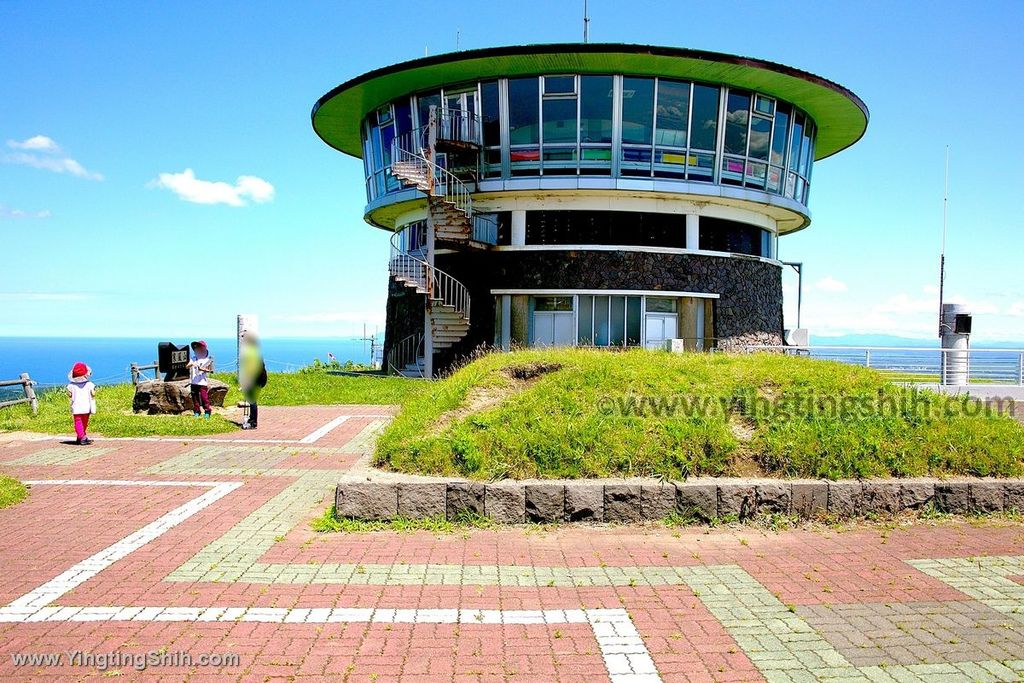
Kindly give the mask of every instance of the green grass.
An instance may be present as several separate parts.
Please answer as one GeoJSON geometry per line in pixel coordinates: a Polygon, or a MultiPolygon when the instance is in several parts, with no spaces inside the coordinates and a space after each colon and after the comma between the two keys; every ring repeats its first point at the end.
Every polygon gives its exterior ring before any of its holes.
{"type": "MultiPolygon", "coordinates": [[[[282,406],[343,404],[374,404],[401,405],[429,389],[429,383],[373,374],[362,376],[334,375],[323,372],[300,372],[296,373],[271,373],[267,386],[260,395],[259,405],[282,406]]],[[[228,383],[231,389],[225,402],[240,400],[235,375],[217,374],[216,378],[228,383]]]]}
{"type": "Polygon", "coordinates": [[[976,403],[894,385],[876,371],[833,362],[770,354],[675,354],[637,350],[619,353],[573,350],[532,350],[484,356],[411,398],[377,443],[376,465],[401,471],[482,479],[635,476],[670,478],[756,475],[827,478],[940,475],[1024,476],[1024,427],[1010,418],[981,413],[976,403]],[[509,369],[550,363],[562,367],[525,383],[511,379],[509,369]],[[466,404],[490,396],[492,400],[473,410],[466,404]],[[700,400],[702,410],[689,409],[700,400]]]}
{"type": "MultiPolygon", "coordinates": [[[[172,416],[136,414],[131,412],[134,389],[130,384],[115,385],[98,387],[96,393],[97,413],[91,417],[88,430],[90,435],[99,434],[110,437],[179,436],[197,436],[227,432],[237,429],[236,425],[216,414],[209,419],[196,418],[189,414],[172,416]]],[[[27,431],[54,434],[68,434],[72,439],[74,431],[67,395],[62,388],[44,392],[40,397],[38,415],[33,415],[28,405],[19,405],[0,409],[0,431],[27,431]]]]}
{"type": "Polygon", "coordinates": [[[28,493],[27,489],[20,481],[4,475],[0,475],[0,510],[13,505],[24,499],[28,493]]]}
{"type": "MultiPolygon", "coordinates": [[[[400,404],[423,392],[428,383],[381,376],[356,377],[331,375],[324,373],[272,373],[260,399],[260,405],[289,406],[315,404],[400,404]]],[[[129,384],[98,387],[96,396],[98,411],[90,420],[89,433],[112,437],[171,436],[198,436],[228,432],[238,429],[237,425],[215,413],[210,419],[195,418],[190,414],[172,416],[137,414],[131,412],[134,388],[129,384]]],[[[0,409],[0,431],[27,431],[54,434],[74,434],[67,396],[62,388],[41,394],[38,414],[33,416],[27,404],[0,409]]],[[[220,373],[214,376],[230,385],[224,406],[235,405],[241,398],[234,374],[220,373]]]]}

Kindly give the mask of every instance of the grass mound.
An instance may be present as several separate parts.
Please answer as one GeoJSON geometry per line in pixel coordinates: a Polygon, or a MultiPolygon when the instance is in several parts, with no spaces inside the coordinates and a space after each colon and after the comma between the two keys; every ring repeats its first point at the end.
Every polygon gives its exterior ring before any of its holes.
{"type": "Polygon", "coordinates": [[[27,496],[28,490],[20,481],[4,475],[0,475],[0,509],[6,508],[19,502],[27,496]]]}
{"type": "Polygon", "coordinates": [[[941,475],[1024,476],[1024,427],[1010,418],[987,412],[978,403],[893,385],[880,373],[844,364],[773,354],[679,354],[634,350],[618,353],[564,348],[487,355],[413,396],[377,443],[376,465],[407,472],[489,479],[516,478],[591,478],[613,476],[680,478],[695,476],[863,477],[941,475]]]}

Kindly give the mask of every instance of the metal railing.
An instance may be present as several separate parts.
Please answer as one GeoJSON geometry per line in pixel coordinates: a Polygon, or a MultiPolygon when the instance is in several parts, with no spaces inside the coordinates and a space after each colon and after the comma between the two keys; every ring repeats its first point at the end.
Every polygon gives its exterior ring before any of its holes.
{"type": "Polygon", "coordinates": [[[468,290],[462,283],[447,273],[430,265],[425,259],[413,252],[405,250],[402,245],[404,239],[402,235],[403,231],[395,231],[391,239],[392,252],[388,271],[393,278],[411,283],[424,292],[431,301],[439,301],[442,305],[451,307],[463,317],[468,324],[470,317],[470,302],[468,290]]]}
{"type": "Polygon", "coordinates": [[[159,380],[159,362],[155,360],[152,364],[146,365],[139,365],[138,363],[132,362],[129,369],[131,380],[133,385],[138,385],[141,381],[149,379],[142,374],[143,371],[152,370],[154,374],[154,379],[159,380]]]}
{"type": "Polygon", "coordinates": [[[390,373],[399,374],[412,364],[416,367],[420,377],[423,377],[423,368],[418,362],[419,357],[423,355],[424,337],[423,333],[414,333],[398,342],[389,349],[387,360],[388,369],[390,373]]]}
{"type": "Polygon", "coordinates": [[[745,351],[772,351],[840,362],[878,370],[890,376],[894,381],[912,383],[1015,385],[1024,387],[1024,349],[956,349],[904,347],[812,346],[746,346],[745,351]]]}
{"type": "Polygon", "coordinates": [[[38,413],[38,400],[34,389],[36,382],[31,379],[28,373],[21,373],[19,379],[13,380],[0,381],[0,388],[17,386],[21,387],[24,394],[24,398],[0,401],[0,408],[27,403],[29,404],[34,415],[38,413]]]}
{"type": "Polygon", "coordinates": [[[479,115],[461,110],[443,109],[436,111],[435,117],[437,127],[436,136],[438,141],[453,142],[481,146],[482,142],[482,120],[479,115]]]}

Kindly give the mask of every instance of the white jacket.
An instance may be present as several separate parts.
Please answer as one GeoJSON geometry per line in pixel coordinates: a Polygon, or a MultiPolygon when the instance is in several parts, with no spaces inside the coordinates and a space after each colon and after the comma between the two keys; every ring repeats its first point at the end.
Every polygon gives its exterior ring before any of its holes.
{"type": "Polygon", "coordinates": [[[83,382],[75,382],[69,383],[67,387],[71,398],[71,414],[92,414],[96,413],[96,404],[94,396],[95,386],[90,380],[83,382]]]}

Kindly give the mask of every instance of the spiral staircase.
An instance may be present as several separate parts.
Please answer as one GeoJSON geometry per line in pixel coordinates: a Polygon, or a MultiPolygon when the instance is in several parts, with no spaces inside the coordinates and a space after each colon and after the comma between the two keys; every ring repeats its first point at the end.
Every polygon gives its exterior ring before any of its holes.
{"type": "MultiPolygon", "coordinates": [[[[496,227],[484,217],[474,215],[470,190],[459,177],[435,161],[439,150],[447,150],[451,159],[458,152],[479,153],[480,123],[478,118],[461,111],[438,112],[432,108],[429,125],[396,137],[392,144],[390,173],[406,187],[413,187],[427,195],[428,215],[428,231],[433,231],[434,243],[459,248],[486,248],[496,227]]],[[[450,348],[465,338],[470,330],[470,296],[465,284],[433,265],[431,249],[417,243],[407,229],[393,233],[389,273],[401,285],[427,298],[424,328],[429,324],[429,345],[425,332],[417,332],[392,345],[387,357],[388,371],[408,377],[426,377],[432,364],[427,363],[426,354],[450,348]]]]}

